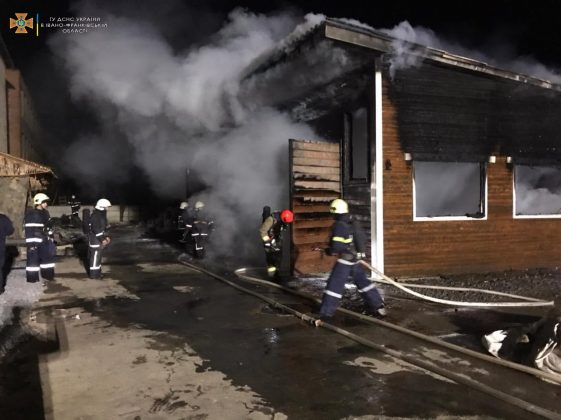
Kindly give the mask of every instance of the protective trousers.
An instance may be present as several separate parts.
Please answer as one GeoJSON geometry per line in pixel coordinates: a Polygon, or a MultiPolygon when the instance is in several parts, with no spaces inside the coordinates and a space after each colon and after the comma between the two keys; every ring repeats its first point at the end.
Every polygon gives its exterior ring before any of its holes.
{"type": "Polygon", "coordinates": [[[282,258],[282,253],[279,249],[279,251],[268,250],[270,251],[266,251],[266,255],[267,271],[269,278],[278,277],[282,258]]]}
{"type": "Polygon", "coordinates": [[[44,240],[37,244],[27,244],[27,252],[26,275],[27,282],[37,282],[40,278],[40,274],[45,279],[50,280],[54,280],[55,270],[54,253],[52,249],[54,245],[50,240],[44,240]]]}
{"type": "Polygon", "coordinates": [[[353,281],[356,285],[360,294],[363,299],[373,311],[383,306],[384,302],[374,284],[368,280],[364,271],[357,263],[349,262],[341,262],[338,260],[333,269],[328,280],[326,288],[324,292],[320,309],[320,317],[331,317],[334,313],[341,302],[346,281],[351,274],[353,281]]]}
{"type": "Polygon", "coordinates": [[[89,278],[94,279],[101,279],[101,273],[102,263],[101,265],[102,257],[102,248],[99,244],[95,246],[89,246],[88,250],[89,272],[89,278]]]}

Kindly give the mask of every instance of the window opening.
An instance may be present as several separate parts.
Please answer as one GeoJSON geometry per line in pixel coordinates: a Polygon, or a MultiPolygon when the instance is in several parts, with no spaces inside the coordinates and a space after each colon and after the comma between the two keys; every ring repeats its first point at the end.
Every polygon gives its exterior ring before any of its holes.
{"type": "Polygon", "coordinates": [[[486,215],[486,177],[485,164],[474,162],[431,162],[413,161],[414,219],[437,218],[450,218],[451,220],[467,218],[472,219],[484,219],[486,215]]]}
{"type": "Polygon", "coordinates": [[[351,163],[350,167],[352,180],[368,180],[368,116],[366,108],[360,108],[352,113],[351,124],[351,143],[350,147],[351,157],[351,163]]]}
{"type": "Polygon", "coordinates": [[[540,166],[518,165],[514,165],[514,212],[515,216],[556,216],[561,217],[561,168],[540,166]]]}

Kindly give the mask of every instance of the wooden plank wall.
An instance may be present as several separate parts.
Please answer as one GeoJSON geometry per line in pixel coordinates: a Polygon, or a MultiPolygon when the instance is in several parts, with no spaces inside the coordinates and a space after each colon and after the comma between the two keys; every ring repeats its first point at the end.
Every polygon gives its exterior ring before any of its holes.
{"type": "Polygon", "coordinates": [[[485,272],[515,269],[558,267],[561,260],[561,247],[556,245],[561,237],[561,219],[513,219],[513,200],[512,171],[506,163],[506,156],[498,154],[496,164],[488,164],[488,220],[444,221],[413,221],[412,168],[404,159],[399,137],[397,115],[399,111],[388,95],[388,86],[384,85],[383,97],[383,147],[384,161],[391,160],[391,170],[384,169],[384,227],[385,271],[389,276],[406,276],[485,272]]]}
{"type": "Polygon", "coordinates": [[[323,249],[327,247],[333,219],[329,211],[329,202],[341,195],[339,144],[304,140],[290,140],[291,203],[295,218],[292,228],[292,263],[293,271],[299,274],[310,274],[327,272],[332,268],[335,258],[327,256],[324,253],[313,249],[318,248],[323,249]]]}

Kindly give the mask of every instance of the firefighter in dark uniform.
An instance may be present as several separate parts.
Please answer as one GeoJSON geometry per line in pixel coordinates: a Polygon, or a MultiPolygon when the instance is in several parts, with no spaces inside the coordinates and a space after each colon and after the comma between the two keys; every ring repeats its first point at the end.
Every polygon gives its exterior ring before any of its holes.
{"type": "Polygon", "coordinates": [[[357,221],[352,220],[349,214],[348,205],[344,200],[336,199],[330,203],[330,212],[334,214],[335,220],[330,239],[330,246],[324,251],[329,255],[337,256],[338,258],[332,270],[324,292],[319,313],[321,321],[331,318],[340,304],[346,281],[352,275],[353,280],[357,287],[359,292],[369,307],[372,313],[382,316],[386,315],[383,300],[375,286],[367,277],[365,272],[359,264],[359,260],[365,257],[365,236],[357,221]]]}
{"type": "Polygon", "coordinates": [[[279,272],[282,259],[282,237],[283,233],[286,229],[288,224],[293,222],[294,216],[291,210],[285,209],[285,210],[274,212],[264,218],[259,230],[265,251],[267,267],[267,273],[269,277],[279,280],[279,272]]]}
{"type": "Polygon", "coordinates": [[[190,240],[192,247],[193,256],[197,258],[204,258],[206,251],[206,246],[209,235],[213,229],[213,221],[207,217],[203,211],[205,204],[201,201],[197,201],[194,207],[194,211],[187,213],[185,225],[186,227],[186,234],[190,235],[190,240]]]}
{"type": "Polygon", "coordinates": [[[80,219],[79,215],[79,211],[81,207],[81,203],[77,200],[75,195],[72,195],[70,200],[68,204],[69,204],[71,211],[71,221],[75,226],[79,226],[81,222],[80,219]]]}
{"type": "Polygon", "coordinates": [[[4,268],[6,253],[6,237],[12,235],[14,232],[14,228],[11,220],[4,214],[0,214],[0,294],[4,292],[6,281],[4,277],[4,268]]]}
{"type": "Polygon", "coordinates": [[[179,242],[186,243],[191,230],[193,221],[192,218],[192,210],[187,201],[180,202],[180,213],[178,219],[178,228],[184,231],[182,236],[179,242]]]}
{"type": "Polygon", "coordinates": [[[33,198],[34,208],[27,210],[24,218],[25,238],[27,249],[26,278],[28,282],[39,282],[40,276],[48,280],[53,280],[55,272],[55,264],[56,246],[52,237],[53,233],[50,223],[50,216],[47,210],[49,197],[43,193],[38,193],[33,198]]]}
{"type": "Polygon", "coordinates": [[[102,253],[105,247],[111,242],[111,238],[108,236],[106,231],[108,227],[107,216],[107,208],[111,206],[109,200],[103,198],[98,200],[90,217],[90,227],[88,237],[89,246],[88,250],[89,270],[89,278],[94,279],[101,279],[102,275],[101,271],[102,265],[102,253]]]}

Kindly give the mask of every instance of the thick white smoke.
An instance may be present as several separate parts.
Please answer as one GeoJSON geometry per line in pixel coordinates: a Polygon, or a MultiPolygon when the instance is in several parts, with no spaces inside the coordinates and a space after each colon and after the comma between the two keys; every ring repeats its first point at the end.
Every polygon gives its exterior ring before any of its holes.
{"type": "Polygon", "coordinates": [[[561,84],[561,76],[558,71],[551,69],[540,63],[532,57],[522,56],[514,56],[511,49],[506,46],[493,48],[493,51],[483,52],[468,49],[437,36],[431,29],[420,26],[413,27],[408,21],[403,21],[390,29],[381,29],[380,31],[396,39],[392,43],[393,56],[390,62],[390,72],[392,76],[399,69],[420,65],[423,58],[422,47],[429,47],[483,62],[491,66],[505,69],[550,81],[557,84],[561,84]]]}
{"type": "Polygon", "coordinates": [[[134,164],[142,168],[148,176],[152,190],[163,197],[184,200],[186,168],[194,170],[209,187],[199,198],[207,203],[207,208],[218,220],[220,242],[226,248],[247,242],[239,232],[240,227],[256,233],[262,208],[266,204],[276,208],[288,206],[287,196],[288,138],[314,138],[314,133],[308,126],[292,122],[286,115],[272,109],[251,107],[252,97],[244,97],[245,103],[241,103],[238,96],[241,73],[255,59],[275,46],[292,31],[301,20],[288,12],[266,17],[235,9],[221,30],[204,44],[192,45],[179,52],[173,50],[156,28],[142,21],[107,15],[103,17],[109,28],[75,36],[61,35],[51,40],[51,47],[62,59],[69,72],[70,87],[73,100],[85,103],[97,113],[100,128],[80,138],[68,148],[65,159],[76,175],[95,189],[97,185],[123,177],[130,166],[128,154],[132,153],[134,164]]]}

